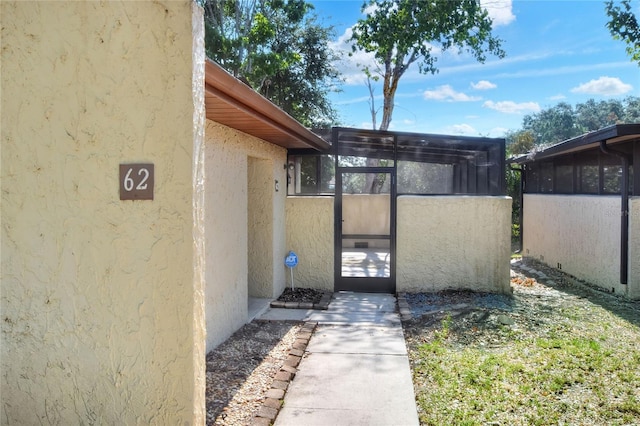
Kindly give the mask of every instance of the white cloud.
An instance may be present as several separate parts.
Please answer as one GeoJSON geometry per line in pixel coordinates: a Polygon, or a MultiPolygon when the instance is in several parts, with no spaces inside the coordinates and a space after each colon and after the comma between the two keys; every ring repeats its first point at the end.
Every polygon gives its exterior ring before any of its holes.
{"type": "Polygon", "coordinates": [[[560,101],[566,99],[566,96],[562,94],[559,94],[551,96],[548,99],[552,101],[560,101]]]}
{"type": "Polygon", "coordinates": [[[512,0],[481,0],[481,5],[488,11],[489,15],[492,20],[495,27],[503,25],[507,25],[516,20],[516,18],[512,11],[512,0]]]}
{"type": "MultiPolygon", "coordinates": [[[[372,99],[368,96],[359,96],[361,97],[357,97],[345,100],[335,102],[337,103],[335,104],[341,106],[346,105],[350,105],[354,104],[367,103],[372,99]]],[[[382,99],[382,97],[380,96],[375,96],[375,100],[377,101],[382,99]]]]}
{"type": "Polygon", "coordinates": [[[483,105],[484,107],[498,111],[503,113],[512,114],[517,114],[532,113],[539,112],[541,109],[538,103],[534,102],[530,102],[518,103],[511,101],[499,101],[501,102],[486,101],[483,105]]]}
{"type": "Polygon", "coordinates": [[[594,95],[611,96],[620,95],[629,92],[634,88],[631,85],[624,83],[618,78],[603,76],[598,79],[589,81],[571,89],[571,92],[576,93],[580,93],[594,95]]]}
{"type": "Polygon", "coordinates": [[[497,85],[486,80],[482,80],[475,83],[471,82],[471,87],[476,90],[486,90],[493,89],[497,88],[497,85]]]}
{"type": "Polygon", "coordinates": [[[347,28],[343,34],[335,41],[329,43],[329,48],[341,56],[341,60],[336,65],[341,74],[346,85],[363,85],[366,81],[366,75],[361,71],[365,66],[375,70],[375,57],[373,53],[368,53],[361,51],[352,52],[352,43],[350,40],[352,36],[352,28],[347,28]]]}
{"type": "Polygon", "coordinates": [[[470,125],[466,124],[457,124],[455,125],[449,126],[445,128],[445,133],[455,135],[477,135],[478,131],[470,125]]]}
{"type": "Polygon", "coordinates": [[[461,92],[457,92],[449,85],[443,85],[432,91],[427,90],[423,94],[424,98],[427,99],[443,101],[448,101],[463,102],[476,101],[482,99],[479,97],[472,97],[465,94],[461,92]]]}

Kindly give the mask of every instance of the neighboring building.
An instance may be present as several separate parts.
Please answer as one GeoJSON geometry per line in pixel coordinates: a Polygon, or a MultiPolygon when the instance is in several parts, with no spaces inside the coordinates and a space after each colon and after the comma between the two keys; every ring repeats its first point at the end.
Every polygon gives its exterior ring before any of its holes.
{"type": "Polygon", "coordinates": [[[543,150],[509,160],[522,166],[523,198],[523,255],[537,260],[604,289],[634,299],[640,299],[640,124],[612,126],[568,140],[543,150]]]}

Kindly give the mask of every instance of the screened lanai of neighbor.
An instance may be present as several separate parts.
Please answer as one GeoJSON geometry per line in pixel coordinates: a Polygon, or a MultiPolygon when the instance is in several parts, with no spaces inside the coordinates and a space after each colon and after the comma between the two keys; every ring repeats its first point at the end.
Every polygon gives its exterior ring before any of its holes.
{"type": "Polygon", "coordinates": [[[403,290],[432,290],[446,288],[475,288],[503,292],[508,290],[510,198],[505,196],[505,140],[501,139],[369,130],[336,127],[321,135],[332,143],[328,150],[318,151],[289,149],[288,154],[288,243],[291,249],[300,251],[311,265],[300,267],[304,285],[338,291],[393,292],[403,290]],[[489,267],[482,254],[488,253],[496,259],[489,267]],[[324,265],[322,272],[314,268],[314,262],[324,265]]]}
{"type": "Polygon", "coordinates": [[[554,145],[542,150],[514,158],[508,161],[522,168],[522,232],[523,256],[537,260],[609,291],[635,299],[640,299],[640,123],[610,126],[554,145]]]}

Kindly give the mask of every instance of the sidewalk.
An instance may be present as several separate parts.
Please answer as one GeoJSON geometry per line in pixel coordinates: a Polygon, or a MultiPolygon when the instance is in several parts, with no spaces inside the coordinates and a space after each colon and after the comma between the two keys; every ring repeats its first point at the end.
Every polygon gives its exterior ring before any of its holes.
{"type": "Polygon", "coordinates": [[[296,319],[317,322],[317,327],[309,342],[306,355],[299,364],[297,373],[285,394],[284,405],[276,419],[275,426],[324,426],[359,425],[402,426],[419,425],[406,346],[394,296],[386,294],[356,293],[335,293],[327,311],[271,309],[263,315],[262,319],[296,319]]]}

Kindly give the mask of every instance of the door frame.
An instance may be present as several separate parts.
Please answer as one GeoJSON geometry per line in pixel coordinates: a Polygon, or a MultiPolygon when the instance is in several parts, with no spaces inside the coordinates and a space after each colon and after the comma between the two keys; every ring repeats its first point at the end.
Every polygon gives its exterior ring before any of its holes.
{"type": "Polygon", "coordinates": [[[334,291],[346,291],[376,293],[388,293],[395,294],[396,286],[396,213],[397,209],[396,184],[396,163],[394,158],[393,167],[338,167],[338,155],[336,155],[334,213],[334,291]],[[343,198],[342,178],[344,173],[384,173],[390,175],[389,208],[390,227],[389,232],[389,257],[390,277],[342,277],[342,242],[343,238],[342,227],[342,216],[343,198]]]}

